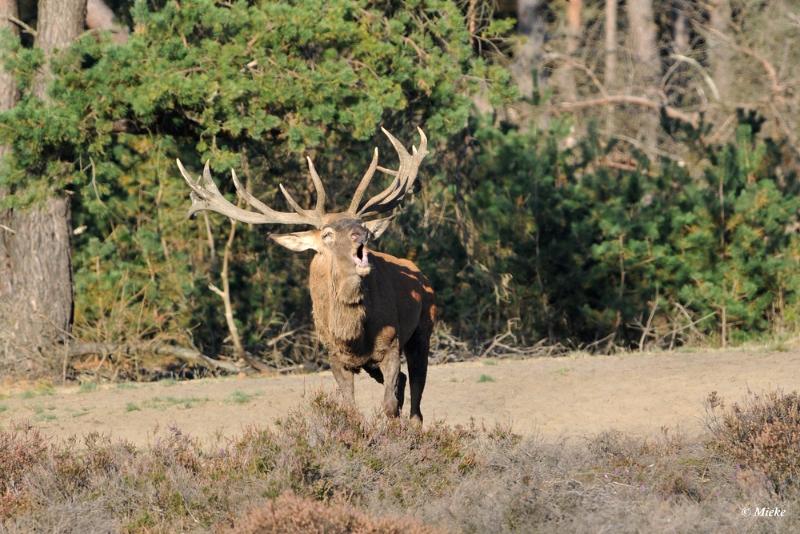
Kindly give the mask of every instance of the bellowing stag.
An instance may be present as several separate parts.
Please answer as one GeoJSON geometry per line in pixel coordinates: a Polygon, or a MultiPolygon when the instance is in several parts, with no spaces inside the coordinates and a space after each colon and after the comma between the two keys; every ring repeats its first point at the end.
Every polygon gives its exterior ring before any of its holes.
{"type": "Polygon", "coordinates": [[[370,165],[358,186],[346,211],[329,213],[325,211],[326,191],[309,157],[308,167],[317,195],[315,209],[303,209],[281,184],[280,189],[293,212],[277,212],[252,196],[241,184],[232,169],[232,179],[239,197],[256,211],[240,208],[224,198],[211,178],[208,163],[199,181],[192,179],[178,159],[179,169],[192,190],[190,215],[203,210],[216,212],[238,221],[255,224],[311,225],[313,230],[269,236],[277,243],[293,251],[315,250],[310,266],[309,287],[312,299],[315,328],[329,352],[332,371],[341,393],[348,402],[354,402],[354,374],[362,369],[384,386],[383,410],[389,417],[399,415],[403,402],[406,377],[400,370],[402,353],[406,356],[410,381],[410,418],[422,422],[420,403],[426,379],[430,337],[435,319],[434,293],[427,279],[411,261],[368,249],[368,243],[385,232],[392,216],[376,219],[372,217],[393,211],[413,187],[420,164],[427,152],[427,139],[420,128],[421,144],[410,153],[397,139],[384,129],[386,135],[399,156],[399,168],[392,170],[378,166],[378,152],[376,148],[370,165]],[[376,170],[394,177],[389,187],[363,203],[362,199],[376,170]]]}

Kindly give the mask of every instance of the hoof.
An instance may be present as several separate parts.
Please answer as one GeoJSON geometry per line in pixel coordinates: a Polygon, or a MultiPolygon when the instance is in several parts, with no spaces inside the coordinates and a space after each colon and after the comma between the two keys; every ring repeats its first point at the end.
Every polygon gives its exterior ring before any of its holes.
{"type": "Polygon", "coordinates": [[[385,402],[383,407],[385,415],[390,418],[395,418],[399,416],[399,403],[395,398],[390,401],[385,402]]]}

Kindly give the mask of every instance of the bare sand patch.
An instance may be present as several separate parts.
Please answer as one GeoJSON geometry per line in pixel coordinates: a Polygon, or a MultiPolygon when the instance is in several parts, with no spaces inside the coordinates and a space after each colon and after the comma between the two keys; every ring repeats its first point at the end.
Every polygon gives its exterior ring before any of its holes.
{"type": "MultiPolygon", "coordinates": [[[[663,426],[690,435],[702,432],[703,401],[712,390],[730,402],[743,398],[749,390],[800,390],[800,350],[782,352],[749,349],[744,350],[627,354],[615,356],[593,356],[578,354],[564,357],[521,360],[483,360],[430,367],[422,409],[428,423],[440,419],[452,424],[510,425],[514,431],[549,438],[589,436],[610,429],[637,435],[658,433],[663,426]]],[[[158,432],[172,425],[207,442],[240,433],[246,426],[268,426],[302,402],[304,398],[318,390],[334,391],[335,384],[330,372],[304,375],[209,379],[183,382],[107,385],[90,390],[73,387],[37,392],[6,391],[0,398],[0,427],[6,428],[14,422],[29,420],[48,435],[60,438],[98,432],[140,444],[146,443],[158,432]]],[[[356,378],[356,399],[361,410],[368,414],[377,409],[383,388],[363,373],[356,378]]]]}

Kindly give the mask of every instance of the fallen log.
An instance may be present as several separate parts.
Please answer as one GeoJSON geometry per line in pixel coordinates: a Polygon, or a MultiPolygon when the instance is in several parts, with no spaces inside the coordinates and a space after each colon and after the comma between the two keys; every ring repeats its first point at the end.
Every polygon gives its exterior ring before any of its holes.
{"type": "Polygon", "coordinates": [[[69,359],[83,356],[116,354],[129,355],[148,353],[166,356],[171,356],[186,362],[194,363],[206,367],[231,373],[239,373],[242,369],[230,362],[212,358],[194,349],[167,344],[145,344],[139,345],[129,344],[86,342],[88,343],[74,343],[69,346],[68,355],[69,359]]]}

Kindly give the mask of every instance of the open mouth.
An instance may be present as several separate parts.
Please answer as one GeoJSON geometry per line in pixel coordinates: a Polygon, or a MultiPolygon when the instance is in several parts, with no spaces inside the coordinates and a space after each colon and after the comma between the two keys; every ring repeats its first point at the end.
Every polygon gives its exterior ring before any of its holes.
{"type": "Polygon", "coordinates": [[[360,244],[352,258],[354,262],[357,269],[369,269],[368,252],[367,247],[363,244],[360,244]]]}

